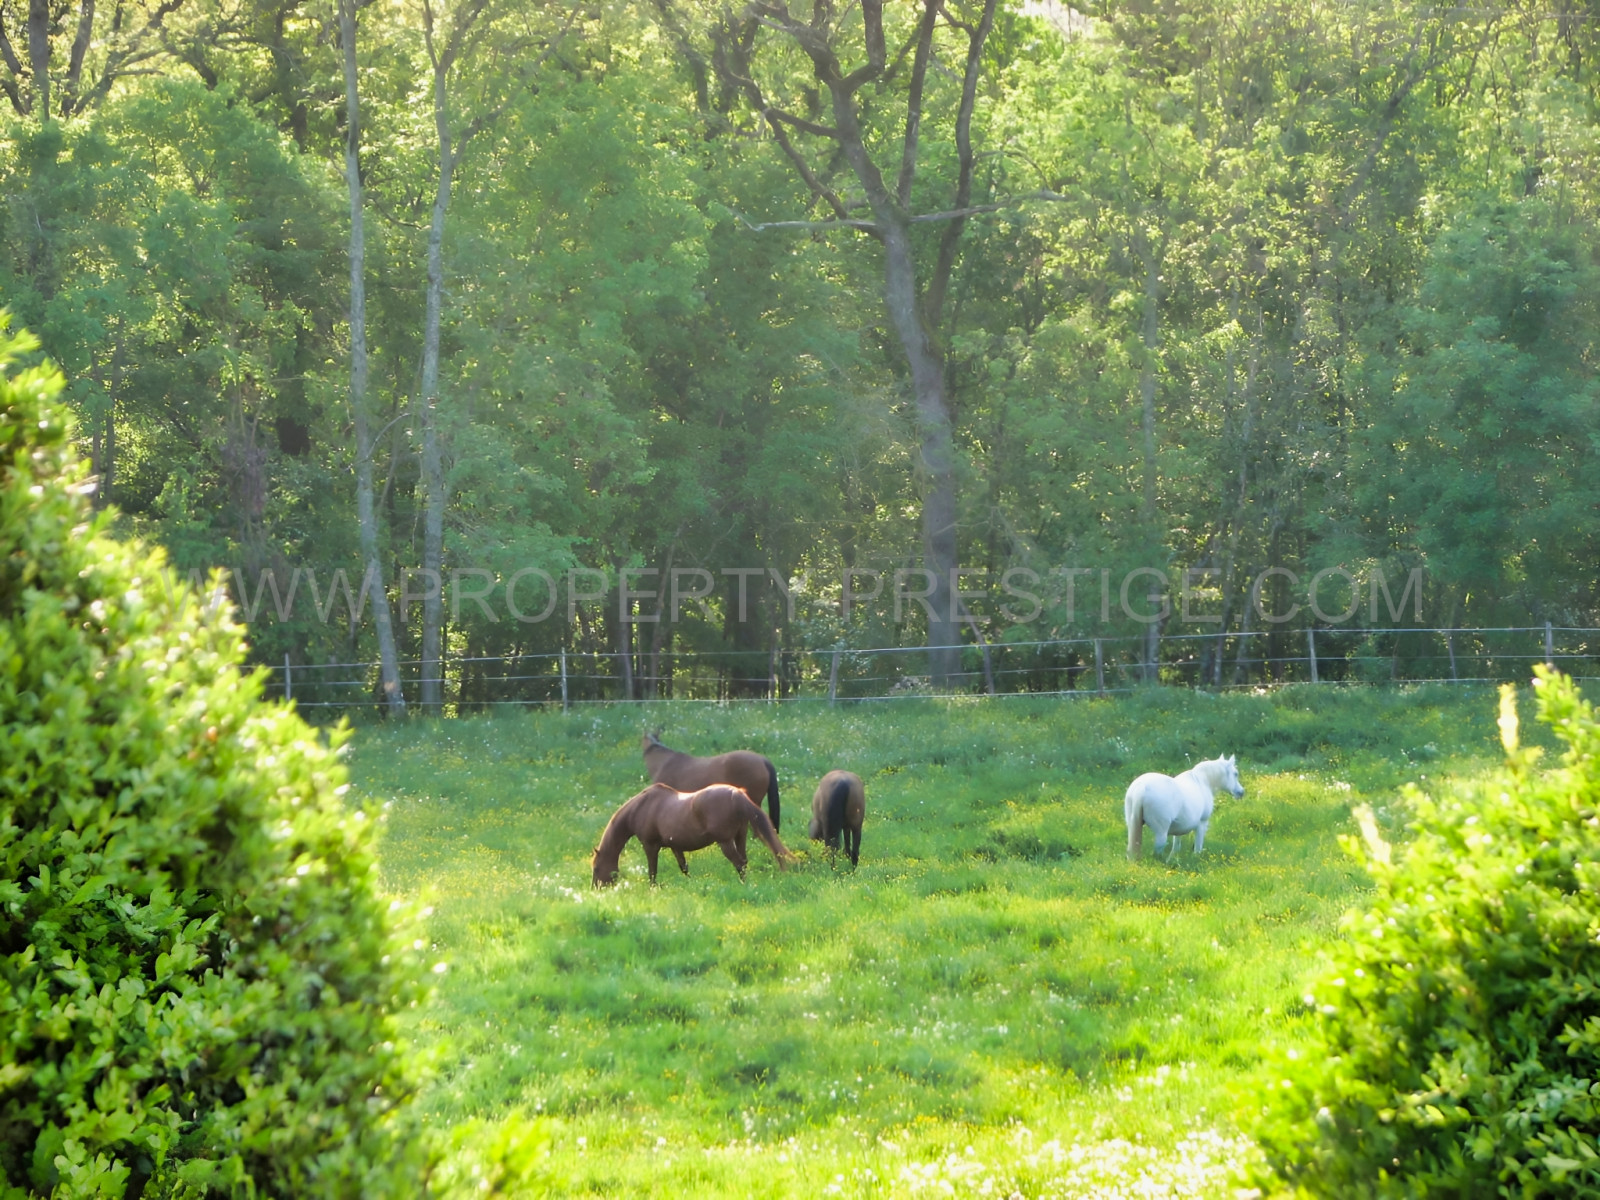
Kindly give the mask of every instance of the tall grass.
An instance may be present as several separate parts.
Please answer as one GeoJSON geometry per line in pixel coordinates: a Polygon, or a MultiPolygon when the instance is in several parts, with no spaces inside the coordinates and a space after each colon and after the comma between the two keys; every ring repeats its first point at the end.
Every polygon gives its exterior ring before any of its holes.
{"type": "Polygon", "coordinates": [[[432,903],[431,931],[446,972],[412,1029],[439,1064],[425,1103],[437,1123],[458,1128],[453,1182],[479,1190],[681,1196],[1020,1191],[1025,1195],[1216,1195],[1232,1160],[1242,1154],[1263,1052],[1301,1037],[1301,983],[1366,883],[1336,845],[1354,803],[1369,802],[1401,833],[1394,792],[1407,778],[1469,771],[1495,753],[1494,696],[1477,690],[1380,691],[1303,687],[1255,696],[1153,690],[1117,700],[921,700],[859,706],[661,706],[530,713],[362,731],[351,753],[360,804],[387,809],[382,864],[387,888],[432,903]],[[663,857],[660,886],[650,887],[636,843],[624,856],[621,885],[600,894],[589,888],[589,855],[611,811],[645,783],[637,742],[648,724],[671,746],[706,754],[748,745],[774,759],[785,791],[783,838],[802,860],[785,874],[754,841],[748,883],[714,849],[691,857],[686,879],[663,857]],[[1246,798],[1222,798],[1201,859],[1127,862],[1120,798],[1135,773],[1173,771],[1222,752],[1238,754],[1246,798]],[[866,780],[868,809],[859,870],[831,861],[804,837],[812,787],[832,767],[851,768],[866,780]]]}

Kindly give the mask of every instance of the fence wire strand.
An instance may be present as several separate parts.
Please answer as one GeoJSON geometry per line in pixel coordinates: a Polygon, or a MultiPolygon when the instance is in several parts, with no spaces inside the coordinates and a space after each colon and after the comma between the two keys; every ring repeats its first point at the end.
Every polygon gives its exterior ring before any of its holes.
{"type": "MultiPolygon", "coordinates": [[[[439,682],[444,715],[517,707],[573,706],[603,703],[774,701],[892,701],[936,694],[977,694],[1075,697],[1126,694],[1151,684],[1221,690],[1293,684],[1481,684],[1526,678],[1530,664],[1546,660],[1585,680],[1600,662],[1600,628],[1553,626],[1261,630],[1166,634],[1159,638],[1155,663],[1143,661],[1149,642],[1139,635],[1018,640],[948,646],[832,646],[786,649],[632,652],[633,669],[625,675],[620,652],[552,651],[500,656],[458,656],[435,662],[407,658],[398,664],[407,702],[416,705],[423,682],[439,682]],[[935,689],[928,657],[938,651],[957,652],[960,668],[935,689]],[[1489,639],[1510,638],[1517,644],[1495,649],[1489,639]],[[1392,639],[1386,651],[1376,651],[1375,639],[1392,639]]],[[[376,662],[292,663],[266,664],[269,695],[292,700],[301,709],[358,712],[383,708],[376,662]]]]}

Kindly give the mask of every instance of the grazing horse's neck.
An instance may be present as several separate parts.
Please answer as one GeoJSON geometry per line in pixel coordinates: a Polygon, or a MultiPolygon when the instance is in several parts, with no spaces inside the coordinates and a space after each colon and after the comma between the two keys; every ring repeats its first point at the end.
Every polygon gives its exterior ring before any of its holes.
{"type": "Polygon", "coordinates": [[[1219,765],[1215,760],[1207,760],[1196,764],[1185,773],[1212,793],[1219,789],[1217,777],[1219,765]]]}
{"type": "Polygon", "coordinates": [[[620,857],[621,851],[633,834],[631,826],[631,805],[625,805],[608,822],[596,851],[596,857],[608,857],[614,864],[620,857]]]}

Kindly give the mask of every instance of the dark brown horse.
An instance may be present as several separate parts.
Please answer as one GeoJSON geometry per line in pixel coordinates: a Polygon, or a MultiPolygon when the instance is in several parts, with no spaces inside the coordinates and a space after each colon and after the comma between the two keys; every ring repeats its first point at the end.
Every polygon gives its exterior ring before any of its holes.
{"type": "Polygon", "coordinates": [[[738,750],[711,757],[697,757],[667,748],[660,742],[658,734],[646,733],[642,740],[643,759],[650,779],[684,791],[691,791],[719,783],[727,783],[744,790],[753,803],[760,804],[764,796],[774,829],[781,829],[779,791],[776,769],[770,760],[752,751],[738,750]]]}
{"type": "Polygon", "coordinates": [[[717,844],[743,879],[748,861],[746,850],[747,832],[751,826],[776,857],[780,869],[785,869],[790,855],[779,840],[771,821],[740,788],[722,783],[684,794],[665,784],[653,784],[623,804],[612,816],[594,853],[592,863],[594,886],[605,886],[615,881],[621,852],[631,839],[637,837],[645,850],[651,882],[656,880],[659,850],[664,846],[672,851],[682,872],[688,874],[685,853],[717,844]]]}
{"type": "Polygon", "coordinates": [[[826,846],[835,850],[840,849],[842,833],[845,847],[853,866],[858,865],[861,832],[865,811],[864,785],[858,776],[848,771],[834,770],[824,776],[814,793],[809,835],[812,840],[823,840],[826,846]]]}

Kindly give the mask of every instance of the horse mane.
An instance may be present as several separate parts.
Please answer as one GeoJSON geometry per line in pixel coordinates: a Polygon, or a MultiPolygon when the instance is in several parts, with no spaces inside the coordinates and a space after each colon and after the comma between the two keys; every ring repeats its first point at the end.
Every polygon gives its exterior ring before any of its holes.
{"type": "Polygon", "coordinates": [[[1190,767],[1186,773],[1201,779],[1213,791],[1218,790],[1229,762],[1225,755],[1211,759],[1203,760],[1190,767]]]}

